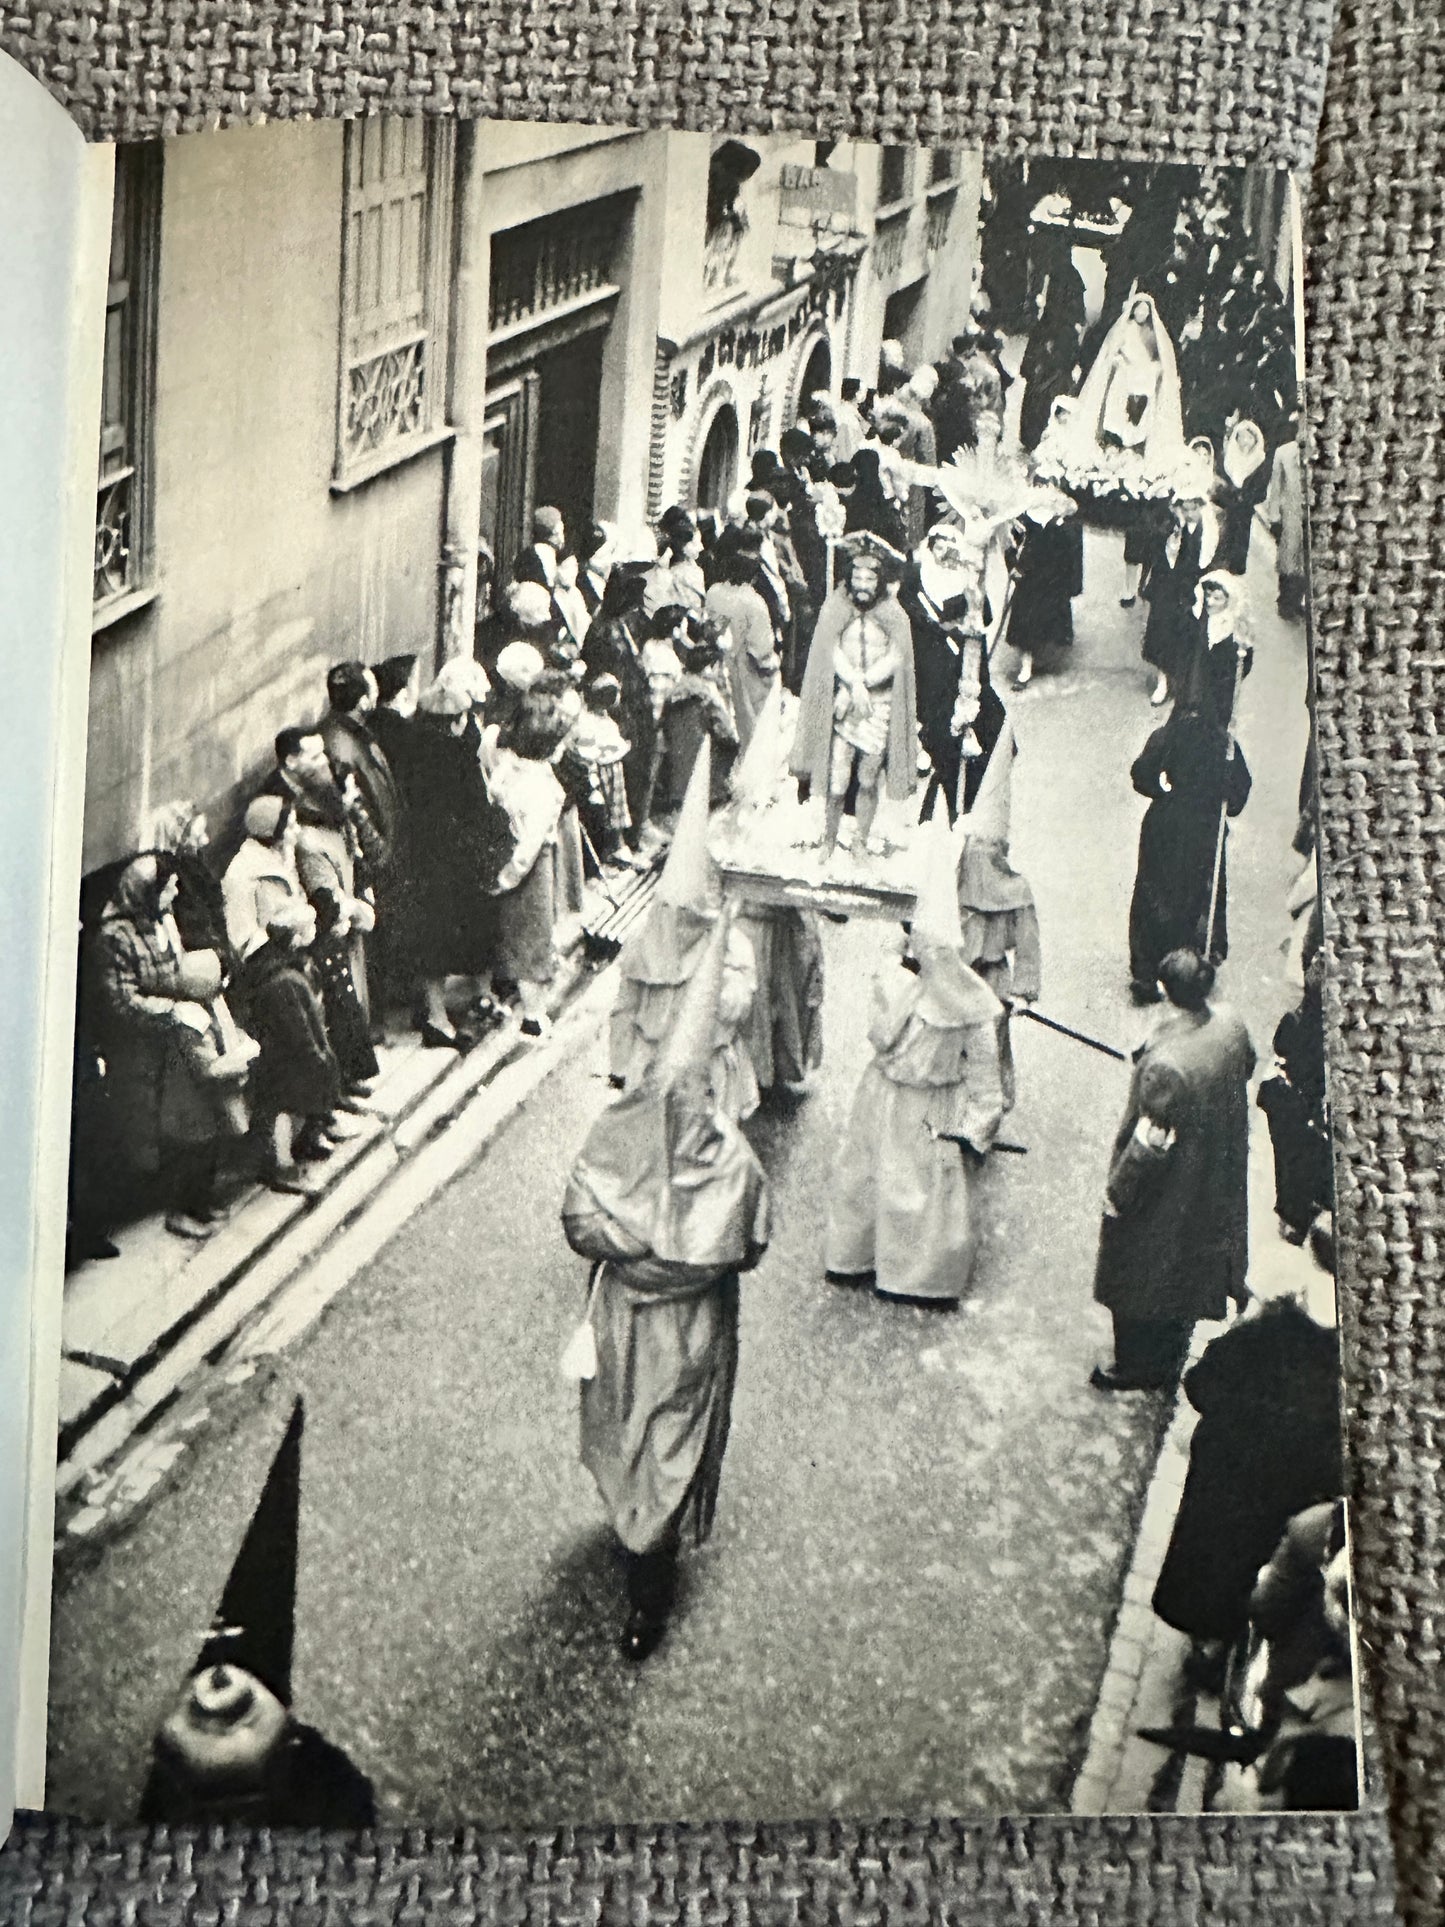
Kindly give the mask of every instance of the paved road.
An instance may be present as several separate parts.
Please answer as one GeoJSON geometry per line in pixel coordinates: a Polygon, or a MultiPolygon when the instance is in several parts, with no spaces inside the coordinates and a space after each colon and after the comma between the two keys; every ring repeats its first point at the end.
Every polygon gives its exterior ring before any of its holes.
{"type": "MultiPolygon", "coordinates": [[[[194,1655],[295,1388],[308,1399],[296,1688],[303,1713],[352,1750],[394,1818],[526,1826],[562,1820],[1057,1809],[1079,1758],[1161,1418],[1156,1399],[1103,1399],[1085,1383],[1107,1331],[1089,1296],[1101,1174],[1126,1083],[1122,1068],[1030,1026],[1019,1026],[1020,1104],[1008,1128],[1030,1155],[995,1158],[986,1183],[989,1226],[972,1295],[955,1316],[883,1305],[824,1283],[818,1259],[829,1164],[860,1067],[868,983],[886,928],[859,922],[828,934],[827,1067],[808,1100],[759,1122],[755,1139],[775,1184],[777,1235],[762,1270],[745,1281],[741,1374],[715,1537],[692,1562],[669,1641],[640,1672],[615,1656],[621,1585],[593,1489],[576,1462],[576,1410],[555,1361],[580,1308],[585,1269],[564,1247],[556,1216],[568,1159],[605,1094],[597,1045],[557,1072],[489,1153],[426,1207],[263,1382],[235,1389],[184,1474],[117,1543],[61,1576],[56,1608],[51,1803],[91,1815],[133,1809],[150,1733],[194,1655]]],[[[1149,1021],[1127,1005],[1125,923],[1140,812],[1126,770],[1154,720],[1136,644],[1143,613],[1119,611],[1117,539],[1091,536],[1074,656],[1016,700],[1015,861],[1033,880],[1045,931],[1045,1009],[1128,1047],[1149,1021]]],[[[1224,982],[1262,1044],[1289,998],[1279,951],[1303,733],[1303,641],[1265,619],[1242,725],[1257,784],[1230,859],[1234,956],[1224,982]]]]}

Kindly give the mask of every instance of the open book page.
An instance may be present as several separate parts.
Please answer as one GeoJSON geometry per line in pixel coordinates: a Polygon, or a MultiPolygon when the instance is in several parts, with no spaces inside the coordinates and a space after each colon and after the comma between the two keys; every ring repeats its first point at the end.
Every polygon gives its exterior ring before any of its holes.
{"type": "Polygon", "coordinates": [[[1280,174],[638,129],[378,119],[252,127],[117,151],[98,491],[47,1779],[55,1809],[152,1821],[537,1826],[646,1818],[1350,1807],[1359,1788],[1342,1484],[1297,372],[1298,247],[1292,184],[1280,174]]]}
{"type": "Polygon", "coordinates": [[[104,263],[109,221],[109,155],[90,153],[69,118],[19,66],[0,57],[0,259],[0,355],[6,370],[4,412],[0,424],[0,487],[5,535],[0,554],[0,655],[6,667],[6,757],[0,792],[0,861],[5,906],[6,994],[0,1005],[0,1083],[5,1095],[5,1131],[0,1156],[0,1808],[41,1804],[68,1111],[74,1001],[74,904],[79,872],[93,509],[87,477],[97,427],[103,298],[94,279],[104,263]]]}

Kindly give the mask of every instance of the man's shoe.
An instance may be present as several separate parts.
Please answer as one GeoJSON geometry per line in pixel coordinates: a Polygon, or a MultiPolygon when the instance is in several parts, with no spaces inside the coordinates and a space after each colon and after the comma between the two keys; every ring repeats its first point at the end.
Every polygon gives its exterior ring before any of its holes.
{"type": "Polygon", "coordinates": [[[203,1241],[211,1237],[215,1229],[214,1225],[185,1212],[170,1212],[165,1219],[165,1229],[172,1234],[197,1242],[203,1241]]]}
{"type": "Polygon", "coordinates": [[[1107,1393],[1113,1393],[1162,1390],[1164,1386],[1160,1381],[1147,1381],[1120,1374],[1114,1369],[1096,1365],[1091,1372],[1089,1382],[1097,1390],[1107,1393]]]}
{"type": "Polygon", "coordinates": [[[657,1649],[666,1632],[666,1620],[635,1608],[629,1616],[619,1642],[619,1649],[623,1658],[634,1664],[641,1664],[657,1649]]]}

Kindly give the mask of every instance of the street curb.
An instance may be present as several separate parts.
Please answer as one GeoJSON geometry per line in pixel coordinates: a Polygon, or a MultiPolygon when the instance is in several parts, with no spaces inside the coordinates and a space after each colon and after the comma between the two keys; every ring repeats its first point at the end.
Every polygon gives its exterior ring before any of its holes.
{"type": "MultiPolygon", "coordinates": [[[[1180,1502],[1196,1415],[1180,1387],[1176,1389],[1146,1490],[1144,1504],[1089,1730],[1086,1751],[1071,1790],[1068,1811],[1077,1816],[1151,1812],[1150,1795],[1154,1783],[1173,1756],[1135,1736],[1136,1726],[1169,1724],[1167,1716],[1155,1717],[1144,1708],[1170,1692],[1187,1641],[1153,1614],[1152,1598],[1180,1502]]],[[[1201,1322],[1195,1328],[1188,1361],[1191,1366],[1222,1327],[1201,1322]]],[[[1202,1811],[1199,1799],[1187,1806],[1182,1790],[1172,1804],[1177,1811],[1202,1811]]]]}
{"type": "Polygon", "coordinates": [[[547,1036],[534,1045],[511,1027],[445,1071],[400,1118],[365,1145],[331,1186],[267,1236],[140,1360],[121,1396],[86,1427],[57,1466],[57,1541],[74,1545],[115,1527],[151,1495],[208,1418],[207,1391],[249,1377],[259,1362],[298,1338],[415,1212],[479,1154],[608,1009],[615,990],[615,964],[595,972],[574,952],[552,1002],[558,1014],[547,1036]]]}

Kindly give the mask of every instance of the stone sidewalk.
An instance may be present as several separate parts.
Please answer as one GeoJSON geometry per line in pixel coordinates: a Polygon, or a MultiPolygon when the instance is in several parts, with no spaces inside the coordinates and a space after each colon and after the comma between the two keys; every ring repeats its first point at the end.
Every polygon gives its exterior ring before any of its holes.
{"type": "MultiPolygon", "coordinates": [[[[496,1088],[535,1084],[553,1059],[552,1033],[539,1044],[522,1036],[515,1016],[465,1056],[424,1047],[416,1034],[391,1027],[377,1051],[380,1067],[369,1115],[355,1119],[357,1130],[315,1172],[315,1189],[304,1196],[278,1192],[254,1180],[240,1183],[216,1232],[202,1244],[176,1238],[157,1213],[117,1229],[120,1257],[81,1263],[66,1278],[62,1342],[57,1480],[58,1531],[74,1543],[129,1512],[169,1470],[184,1448],[186,1401],[197,1424],[206,1404],[196,1385],[228,1362],[237,1336],[310,1274],[339,1239],[395,1225],[398,1174],[431,1169],[423,1154],[433,1149],[496,1088]]],[[[554,1018],[584,996],[595,977],[581,925],[598,920],[591,913],[558,931],[561,966],[550,1003],[554,1018]]]]}

